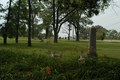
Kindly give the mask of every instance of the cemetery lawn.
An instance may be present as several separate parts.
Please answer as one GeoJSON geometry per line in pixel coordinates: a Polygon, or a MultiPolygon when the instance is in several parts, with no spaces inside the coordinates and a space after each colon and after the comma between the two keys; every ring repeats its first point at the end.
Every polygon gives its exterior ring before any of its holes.
{"type": "Polygon", "coordinates": [[[109,42],[97,41],[97,48],[98,58],[88,58],[86,57],[88,49],[88,41],[82,40],[81,40],[78,42],[74,41],[70,41],[62,39],[63,40],[58,40],[58,43],[53,43],[53,40],[51,39],[44,40],[44,42],[43,43],[38,40],[36,40],[32,39],[32,46],[30,47],[27,46],[27,38],[19,38],[19,43],[15,44],[15,39],[8,39],[7,43],[9,44],[4,45],[2,40],[0,40],[0,80],[46,80],[119,80],[120,78],[120,62],[119,64],[120,58],[120,42],[109,42]],[[50,57],[49,51],[50,51],[55,54],[62,54],[62,57],[60,58],[57,57],[55,58],[50,57]],[[85,59],[86,60],[78,60],[78,59],[81,54],[85,59]],[[83,53],[80,52],[83,51],[83,53]]]}
{"type": "MultiPolygon", "coordinates": [[[[47,50],[51,50],[53,54],[55,52],[57,54],[58,54],[62,53],[63,57],[66,57],[61,59],[66,60],[68,60],[73,58],[79,57],[79,55],[81,55],[81,51],[83,51],[83,54],[82,55],[85,56],[86,56],[86,54],[88,51],[88,44],[89,42],[85,40],[80,40],[79,42],[73,41],[69,41],[64,39],[60,40],[58,40],[58,43],[53,43],[53,40],[52,39],[44,40],[43,44],[42,42],[39,42],[39,40],[35,40],[33,39],[31,40],[32,44],[32,46],[30,47],[26,46],[28,45],[27,42],[27,38],[19,38],[19,40],[17,44],[15,43],[15,39],[8,39],[7,44],[8,45],[4,45],[2,40],[0,40],[0,50],[3,49],[16,51],[20,52],[20,51],[26,54],[32,54],[34,52],[38,54],[40,54],[48,56],[48,55],[45,54],[49,51],[47,50]],[[75,53],[75,56],[74,54],[75,53]],[[72,55],[72,58],[71,56],[72,55]],[[74,57],[73,56],[74,55],[74,57]]],[[[120,59],[120,42],[111,42],[97,41],[96,44],[97,48],[96,46],[97,50],[95,51],[98,53],[98,57],[102,58],[103,56],[104,58],[104,54],[108,55],[106,56],[113,59],[118,60],[120,59]]]]}

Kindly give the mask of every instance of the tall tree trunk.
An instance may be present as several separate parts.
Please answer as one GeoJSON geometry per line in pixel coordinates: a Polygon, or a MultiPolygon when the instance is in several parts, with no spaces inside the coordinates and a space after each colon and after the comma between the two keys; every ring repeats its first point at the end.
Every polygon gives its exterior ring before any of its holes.
{"type": "Polygon", "coordinates": [[[10,17],[11,8],[11,4],[12,0],[10,0],[8,12],[7,23],[5,27],[5,29],[4,40],[3,39],[4,42],[2,43],[7,44],[7,35],[8,25],[10,17]]]}
{"type": "Polygon", "coordinates": [[[68,35],[68,40],[70,40],[69,33],[68,35]]]}
{"type": "Polygon", "coordinates": [[[54,43],[55,43],[59,42],[57,41],[58,37],[57,30],[54,30],[54,43]]]}
{"type": "Polygon", "coordinates": [[[34,40],[34,25],[32,25],[32,37],[34,40]]]}
{"type": "Polygon", "coordinates": [[[78,15],[77,24],[76,37],[76,41],[79,41],[79,31],[80,27],[79,20],[81,18],[78,18],[82,16],[80,15],[79,17],[79,12],[77,10],[77,17],[78,15]]]}
{"type": "Polygon", "coordinates": [[[68,40],[70,40],[70,34],[68,34],[68,40]]]}
{"type": "MultiPolygon", "coordinates": [[[[34,40],[34,21],[35,17],[33,13],[31,16],[32,16],[32,37],[34,40]]],[[[31,9],[32,11],[32,8],[31,9]]]]}
{"type": "Polygon", "coordinates": [[[28,0],[29,8],[29,15],[28,26],[29,30],[28,28],[28,46],[31,46],[31,4],[30,0],[28,0]]]}
{"type": "MultiPolygon", "coordinates": [[[[58,37],[58,32],[57,28],[58,30],[58,25],[59,13],[59,8],[58,6],[57,12],[56,19],[57,17],[56,23],[56,27],[54,31],[54,43],[58,43],[58,39],[57,41],[58,37]]],[[[59,2],[59,0],[57,1],[59,2]]],[[[59,3],[57,4],[59,5],[59,3]]]]}
{"type": "Polygon", "coordinates": [[[18,34],[19,36],[18,32],[19,28],[19,23],[20,15],[19,17],[20,10],[20,6],[21,0],[19,0],[18,9],[18,14],[17,25],[16,30],[17,28],[16,35],[16,43],[18,43],[18,34]]]}
{"type": "Polygon", "coordinates": [[[79,23],[77,23],[77,27],[76,34],[76,41],[79,41],[79,23]]]}
{"type": "Polygon", "coordinates": [[[79,41],[79,31],[77,29],[76,36],[76,41],[79,41]]]}
{"type": "Polygon", "coordinates": [[[58,35],[57,32],[57,28],[56,27],[59,27],[57,26],[55,27],[55,4],[55,0],[53,0],[53,24],[54,36],[54,43],[57,43],[57,39],[58,35]]]}
{"type": "Polygon", "coordinates": [[[50,29],[46,28],[45,40],[46,38],[47,40],[48,34],[48,30],[50,29]]]}
{"type": "Polygon", "coordinates": [[[71,30],[69,25],[69,31],[68,36],[68,40],[70,40],[70,30],[71,30]]]}

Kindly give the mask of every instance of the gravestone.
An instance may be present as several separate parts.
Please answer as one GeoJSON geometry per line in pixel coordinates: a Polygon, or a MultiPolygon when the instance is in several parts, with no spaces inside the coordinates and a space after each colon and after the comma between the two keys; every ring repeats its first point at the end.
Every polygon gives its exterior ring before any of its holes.
{"type": "Polygon", "coordinates": [[[40,42],[44,42],[42,39],[40,42]]]}
{"type": "Polygon", "coordinates": [[[88,51],[88,55],[86,56],[91,57],[97,57],[98,56],[96,52],[96,29],[93,25],[90,29],[89,42],[88,51]]]}
{"type": "Polygon", "coordinates": [[[42,39],[39,35],[38,38],[39,40],[43,40],[42,39]]]}
{"type": "Polygon", "coordinates": [[[59,40],[61,40],[61,37],[59,37],[59,40]]]}
{"type": "Polygon", "coordinates": [[[78,60],[84,60],[86,58],[81,57],[83,56],[81,54],[78,60]]]}

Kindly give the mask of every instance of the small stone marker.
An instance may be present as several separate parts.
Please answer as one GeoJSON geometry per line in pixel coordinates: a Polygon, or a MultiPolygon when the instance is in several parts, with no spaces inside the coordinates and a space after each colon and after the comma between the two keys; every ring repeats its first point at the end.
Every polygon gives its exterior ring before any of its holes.
{"type": "Polygon", "coordinates": [[[52,52],[50,52],[50,57],[62,57],[62,54],[52,54],[52,52]]]}
{"type": "Polygon", "coordinates": [[[61,37],[59,37],[59,40],[61,40],[61,37]]]}
{"type": "Polygon", "coordinates": [[[82,56],[81,54],[78,60],[82,60],[80,59],[84,60],[84,58],[82,56]]]}
{"type": "Polygon", "coordinates": [[[50,52],[50,57],[54,57],[55,56],[51,53],[53,52],[50,52]]]}
{"type": "Polygon", "coordinates": [[[44,42],[42,39],[40,42],[44,42]]]}
{"type": "Polygon", "coordinates": [[[86,56],[91,57],[97,57],[98,56],[96,52],[96,29],[93,25],[90,29],[89,41],[89,45],[88,49],[89,47],[88,51],[88,55],[86,56]]]}

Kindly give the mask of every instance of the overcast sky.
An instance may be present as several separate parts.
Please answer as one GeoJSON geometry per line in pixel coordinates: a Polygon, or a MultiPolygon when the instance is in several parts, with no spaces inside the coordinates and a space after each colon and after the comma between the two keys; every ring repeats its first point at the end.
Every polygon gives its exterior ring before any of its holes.
{"type": "MultiPolygon", "coordinates": [[[[102,12],[97,16],[92,17],[94,18],[90,18],[92,19],[94,23],[93,26],[98,25],[100,25],[109,30],[112,29],[114,29],[118,31],[119,33],[120,31],[120,0],[115,0],[113,1],[117,4],[111,3],[111,6],[103,12],[102,12]]],[[[0,0],[0,3],[4,4],[5,6],[6,4],[6,2],[10,0],[0,0]]],[[[63,34],[62,32],[62,28],[59,34],[59,36],[64,37],[62,36],[67,36],[67,34],[63,34]]],[[[3,20],[0,20],[0,24],[2,21],[3,20]]]]}
{"type": "Polygon", "coordinates": [[[94,23],[93,25],[100,25],[109,30],[110,29],[114,29],[120,32],[120,0],[115,0],[113,1],[117,4],[111,3],[111,5],[107,10],[106,9],[104,13],[100,13],[98,16],[94,16],[92,19],[94,23]],[[115,6],[116,5],[118,6],[115,6]]]}

